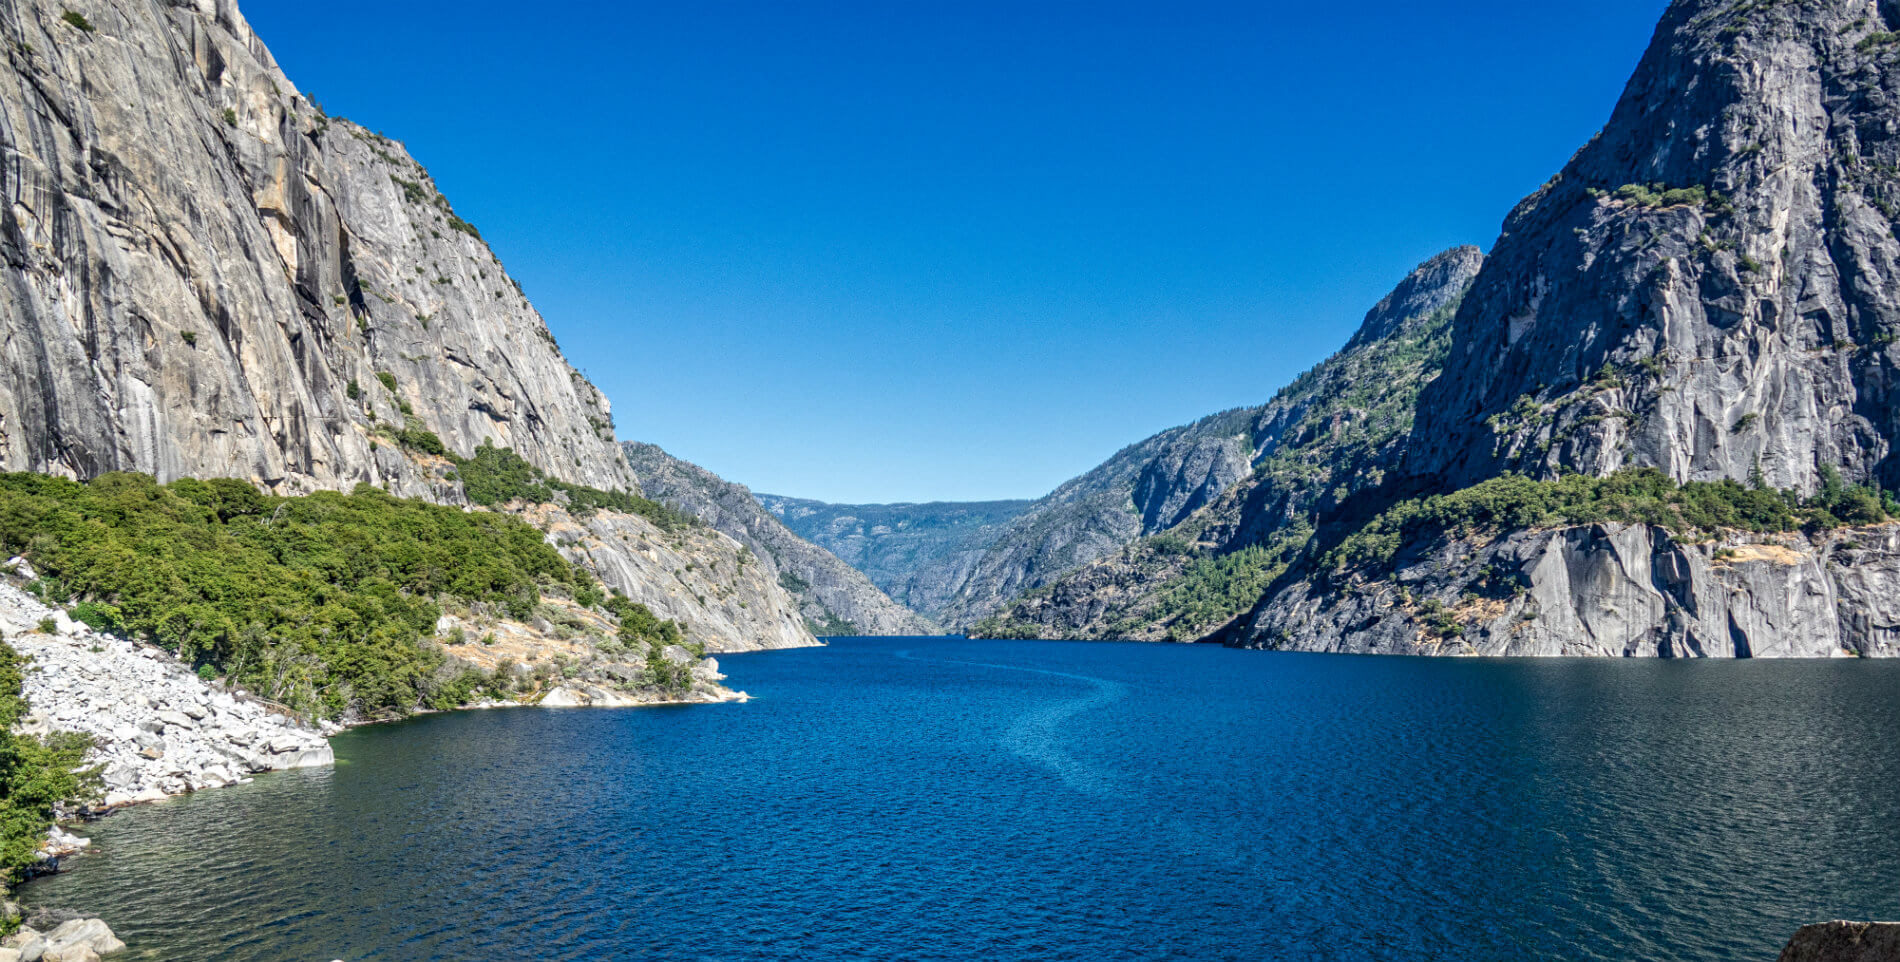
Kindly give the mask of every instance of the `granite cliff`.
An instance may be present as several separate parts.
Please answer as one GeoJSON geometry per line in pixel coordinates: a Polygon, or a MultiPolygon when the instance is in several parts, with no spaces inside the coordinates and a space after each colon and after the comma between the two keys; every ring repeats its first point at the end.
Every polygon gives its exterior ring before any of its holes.
{"type": "Polygon", "coordinates": [[[1893,655],[1887,578],[1896,565],[1893,489],[1900,481],[1894,445],[1900,414],[1892,391],[1900,354],[1900,5],[1869,0],[1796,3],[1673,2],[1604,129],[1557,174],[1510,213],[1491,252],[1444,311],[1402,398],[1381,381],[1391,366],[1362,361],[1392,347],[1406,328],[1368,322],[1343,352],[1282,393],[1289,419],[1308,423],[1192,516],[1024,594],[978,628],[984,633],[1223,640],[1236,645],[1319,650],[1428,653],[1758,656],[1893,655]],[[1642,486],[1643,497],[1570,502],[1525,526],[1510,502],[1577,476],[1642,486]],[[1410,423],[1374,443],[1314,444],[1310,426],[1334,430],[1396,401],[1410,423]],[[1507,502],[1438,526],[1404,527],[1393,520],[1452,509],[1429,498],[1480,489],[1507,502]],[[1382,550],[1343,563],[1338,549],[1373,531],[1382,550]],[[1685,527],[1673,512],[1687,504],[1700,520],[1685,527]],[[1483,486],[1500,479],[1524,479],[1532,488],[1483,486]],[[1308,414],[1330,409],[1337,417],[1315,425],[1308,414]]]}
{"type": "MultiPolygon", "coordinates": [[[[1542,481],[1650,469],[1673,480],[1812,494],[1848,480],[1892,488],[1900,476],[1894,457],[1900,265],[1900,33],[1900,6],[1868,0],[1741,4],[1683,0],[1671,5],[1605,129],[1512,214],[1454,321],[1442,374],[1426,388],[1401,470],[1367,509],[1516,474],[1542,481]]],[[[1899,562],[1892,523],[1764,537],[1762,531],[1679,532],[1660,525],[1460,529],[1403,539],[1389,563],[1341,570],[1314,549],[1229,638],[1237,644],[1341,650],[1436,650],[1443,647],[1487,653],[1686,654],[1724,656],[1892,654],[1889,574],[1899,562]]],[[[1338,536],[1365,514],[1334,520],[1338,536]]]]}
{"type": "MultiPolygon", "coordinates": [[[[1189,641],[1207,636],[1246,612],[1313,534],[1313,521],[1382,482],[1397,467],[1416,416],[1419,390],[1435,373],[1446,346],[1450,319],[1485,259],[1477,248],[1463,247],[1442,253],[1419,266],[1365,316],[1357,332],[1340,352],[1296,379],[1267,404],[1221,416],[1242,448],[1240,476],[1213,495],[1182,501],[1185,512],[1161,516],[1162,525],[1132,530],[1141,534],[1010,602],[976,625],[977,634],[1067,638],[1120,638],[1189,641]]],[[[1143,467],[1149,478],[1163,473],[1164,461],[1143,467]]],[[[1132,451],[1167,451],[1152,439],[1132,451]]]]}
{"type": "MultiPolygon", "coordinates": [[[[486,443],[510,450],[551,481],[606,491],[638,491],[638,479],[617,446],[608,400],[564,359],[546,325],[489,247],[400,143],[325,111],[292,84],[230,0],[92,0],[71,4],[30,1],[1,5],[0,183],[7,205],[0,219],[0,467],[86,478],[124,469],[159,477],[240,477],[281,495],[373,483],[395,493],[453,505],[469,502],[457,465],[486,443]]],[[[671,533],[623,510],[564,512],[555,504],[496,503],[561,529],[587,528],[587,549],[565,546],[610,584],[698,627],[697,638],[715,651],[814,643],[794,604],[775,581],[740,577],[741,545],[711,531],[671,533]]]]}

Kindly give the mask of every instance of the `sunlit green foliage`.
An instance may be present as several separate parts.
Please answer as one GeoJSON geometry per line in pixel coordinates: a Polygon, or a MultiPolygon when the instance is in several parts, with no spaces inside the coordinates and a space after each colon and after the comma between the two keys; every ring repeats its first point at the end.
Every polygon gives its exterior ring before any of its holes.
{"type": "Polygon", "coordinates": [[[609,510],[638,515],[667,531],[700,524],[697,518],[641,496],[622,491],[605,491],[548,477],[512,450],[484,442],[470,459],[453,458],[469,501],[482,506],[499,507],[517,499],[533,503],[563,502],[570,511],[580,514],[609,510]]]}
{"type": "Polygon", "coordinates": [[[1229,553],[1196,557],[1181,574],[1164,584],[1154,607],[1142,620],[1167,625],[1170,641],[1194,641],[1252,608],[1272,581],[1282,573],[1313,532],[1309,525],[1299,523],[1277,531],[1269,543],[1252,545],[1229,553]]]}
{"type": "Polygon", "coordinates": [[[0,474],[0,549],[27,555],[45,576],[41,592],[52,600],[79,599],[81,617],[144,637],[267,697],[327,716],[348,710],[403,712],[418,705],[438,705],[442,654],[421,642],[434,631],[441,597],[491,604],[517,618],[531,616],[543,586],[590,587],[532,526],[512,516],[399,499],[364,484],[348,495],[328,491],[289,499],[266,495],[240,479],[181,480],[162,486],[144,474],[108,474],[85,484],[33,474],[0,474]]]}
{"type": "Polygon", "coordinates": [[[1401,502],[1344,541],[1327,556],[1328,567],[1349,568],[1389,562],[1405,544],[1436,535],[1607,522],[1650,523],[1679,534],[1712,533],[1727,530],[1768,533],[1881,522],[1900,512],[1900,504],[1874,487],[1844,483],[1836,470],[1824,469],[1821,490],[1806,500],[1791,492],[1741,484],[1731,480],[1679,484],[1655,468],[1627,470],[1602,478],[1573,474],[1554,481],[1538,481],[1510,473],[1457,492],[1401,502]]]}
{"type": "Polygon", "coordinates": [[[677,644],[698,657],[704,657],[705,651],[702,645],[685,641],[685,629],[677,621],[660,619],[646,606],[616,593],[606,601],[606,608],[619,618],[618,639],[621,645],[634,652],[645,651],[645,667],[648,679],[654,686],[673,693],[683,693],[691,688],[691,665],[676,664],[664,657],[664,648],[677,644]]]}
{"type": "Polygon", "coordinates": [[[39,861],[38,850],[53,819],[54,804],[90,797],[98,787],[97,771],[78,769],[92,741],[86,735],[62,731],[43,738],[11,732],[28,711],[22,692],[26,661],[12,648],[0,642],[0,879],[9,884],[19,880],[23,870],[39,861]]]}

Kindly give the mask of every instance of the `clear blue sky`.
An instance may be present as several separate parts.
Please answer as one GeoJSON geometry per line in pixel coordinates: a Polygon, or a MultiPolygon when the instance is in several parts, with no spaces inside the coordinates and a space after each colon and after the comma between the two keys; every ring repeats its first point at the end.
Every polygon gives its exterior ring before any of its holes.
{"type": "Polygon", "coordinates": [[[879,2],[500,3],[477,0],[247,1],[243,9],[294,81],[327,108],[404,141],[522,283],[573,361],[610,395],[622,438],[651,441],[757,490],[844,502],[1035,497],[1149,433],[1228,407],[1256,404],[1347,339],[1366,309],[1414,264],[1455,243],[1491,244],[1506,210],[1555,171],[1606,119],[1666,0],[1603,0],[1587,5],[1498,0],[1196,3],[879,2]]]}

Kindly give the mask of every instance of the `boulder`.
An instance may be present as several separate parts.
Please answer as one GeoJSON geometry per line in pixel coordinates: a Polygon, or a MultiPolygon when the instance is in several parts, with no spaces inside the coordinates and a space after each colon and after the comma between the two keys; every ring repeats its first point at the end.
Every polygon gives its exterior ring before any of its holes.
{"type": "Polygon", "coordinates": [[[591,705],[591,700],[577,690],[566,686],[560,686],[550,690],[538,703],[544,707],[586,707],[591,705]]]}
{"type": "Polygon", "coordinates": [[[183,712],[172,710],[161,710],[156,713],[155,718],[165,724],[188,729],[196,727],[194,720],[183,712]]]}
{"type": "Polygon", "coordinates": [[[1805,926],[1796,933],[1779,955],[1779,962],[1900,962],[1900,923],[1836,921],[1805,926]]]}

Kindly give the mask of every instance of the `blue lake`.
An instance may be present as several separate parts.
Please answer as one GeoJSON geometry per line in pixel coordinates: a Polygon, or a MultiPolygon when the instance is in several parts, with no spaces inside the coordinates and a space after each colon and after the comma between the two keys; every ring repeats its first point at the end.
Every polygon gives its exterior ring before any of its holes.
{"type": "Polygon", "coordinates": [[[99,852],[24,890],[28,903],[67,906],[105,917],[141,958],[273,962],[345,960],[1151,959],[1770,960],[1798,924],[1834,918],[1900,918],[1900,664],[1449,661],[1281,655],[1196,647],[929,639],[841,639],[828,648],[722,658],[751,704],[634,710],[496,710],[427,717],[338,736],[336,770],[288,773],[110,817],[89,828],[99,852]]]}

